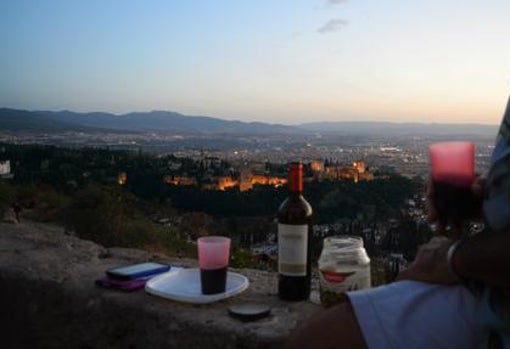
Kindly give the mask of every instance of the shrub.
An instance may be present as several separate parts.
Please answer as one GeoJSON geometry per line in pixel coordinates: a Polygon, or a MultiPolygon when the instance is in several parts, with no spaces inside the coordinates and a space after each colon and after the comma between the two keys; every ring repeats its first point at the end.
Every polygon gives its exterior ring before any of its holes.
{"type": "Polygon", "coordinates": [[[10,207],[14,199],[14,192],[11,186],[6,182],[2,180],[0,180],[0,217],[3,217],[5,213],[10,207]]]}

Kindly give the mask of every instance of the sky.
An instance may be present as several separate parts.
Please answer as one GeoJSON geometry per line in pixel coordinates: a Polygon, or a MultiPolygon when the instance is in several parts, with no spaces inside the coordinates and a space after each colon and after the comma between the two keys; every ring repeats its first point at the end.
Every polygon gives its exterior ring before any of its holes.
{"type": "Polygon", "coordinates": [[[0,5],[0,107],[40,110],[102,111],[120,113],[135,111],[168,110],[190,115],[204,115],[233,120],[295,124],[318,121],[376,121],[498,124],[501,119],[510,91],[510,0],[177,0],[1,0],[0,5]]]}

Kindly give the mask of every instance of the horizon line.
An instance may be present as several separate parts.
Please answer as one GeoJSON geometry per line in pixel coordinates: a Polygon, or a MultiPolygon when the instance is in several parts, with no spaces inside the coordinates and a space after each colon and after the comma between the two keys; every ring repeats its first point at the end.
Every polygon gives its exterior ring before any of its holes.
{"type": "Polygon", "coordinates": [[[341,120],[335,121],[329,120],[301,122],[297,124],[279,123],[281,122],[276,123],[254,120],[256,121],[247,121],[236,119],[227,119],[220,117],[208,115],[194,115],[184,114],[178,111],[168,110],[154,109],[146,111],[132,111],[120,113],[107,111],[75,111],[68,109],[57,109],[53,110],[43,109],[32,109],[5,107],[0,107],[0,110],[4,109],[31,112],[48,112],[55,113],[68,112],[78,114],[92,114],[96,113],[103,114],[108,114],[116,116],[124,116],[130,114],[134,114],[138,113],[145,114],[156,112],[171,113],[178,114],[184,117],[200,117],[216,119],[226,121],[246,123],[246,124],[255,123],[261,123],[271,125],[292,126],[296,127],[304,125],[319,124],[360,123],[358,124],[377,123],[403,125],[409,124],[416,125],[466,125],[491,126],[498,127],[499,124],[472,122],[431,122],[429,123],[413,121],[396,121],[374,120],[341,120]]]}

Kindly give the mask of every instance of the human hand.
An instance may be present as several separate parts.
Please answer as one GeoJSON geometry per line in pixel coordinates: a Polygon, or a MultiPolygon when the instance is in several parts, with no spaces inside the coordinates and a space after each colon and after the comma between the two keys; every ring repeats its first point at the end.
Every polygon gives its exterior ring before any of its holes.
{"type": "MultiPolygon", "coordinates": [[[[446,227],[450,225],[454,237],[459,238],[462,234],[462,227],[465,222],[459,219],[453,220],[440,219],[435,203],[435,199],[434,184],[431,176],[427,185],[426,204],[429,222],[436,224],[436,233],[439,235],[446,235],[446,227]]],[[[471,194],[472,205],[469,219],[477,219],[481,217],[482,213],[482,205],[485,188],[486,180],[485,178],[477,177],[473,182],[471,186],[471,194]]]]}
{"type": "Polygon", "coordinates": [[[428,242],[420,247],[414,260],[407,269],[402,270],[397,277],[397,280],[409,279],[419,281],[436,284],[450,285],[455,284],[460,282],[460,280],[451,275],[448,269],[447,255],[449,247],[453,244],[453,240],[443,236],[433,238],[428,242]]]}

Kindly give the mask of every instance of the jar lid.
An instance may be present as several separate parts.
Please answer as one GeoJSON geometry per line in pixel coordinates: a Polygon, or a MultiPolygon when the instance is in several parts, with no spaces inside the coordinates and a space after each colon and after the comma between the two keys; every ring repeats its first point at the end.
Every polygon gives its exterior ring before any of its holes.
{"type": "Polygon", "coordinates": [[[330,247],[342,249],[345,248],[347,249],[352,248],[358,248],[363,247],[363,241],[361,237],[353,235],[337,235],[335,236],[331,236],[324,238],[323,243],[323,247],[330,247]]]}
{"type": "Polygon", "coordinates": [[[243,321],[253,321],[267,316],[270,314],[271,308],[269,305],[256,303],[243,303],[239,304],[230,306],[228,310],[230,315],[243,321]]]}

